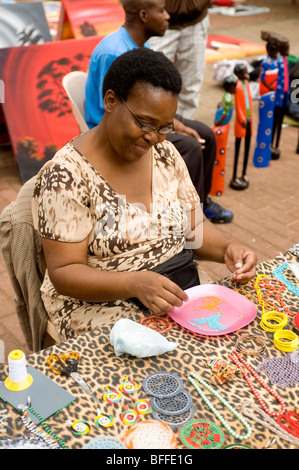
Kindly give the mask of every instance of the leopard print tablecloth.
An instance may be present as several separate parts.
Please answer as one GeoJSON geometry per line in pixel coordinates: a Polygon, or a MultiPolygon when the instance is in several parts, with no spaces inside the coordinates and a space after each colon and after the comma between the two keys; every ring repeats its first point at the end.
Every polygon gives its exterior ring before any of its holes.
{"type": "MultiPolygon", "coordinates": [[[[253,287],[254,280],[244,287],[243,292],[257,306],[257,316],[250,324],[237,331],[221,336],[205,336],[190,332],[172,321],[172,330],[162,334],[169,340],[180,344],[173,351],[157,356],[141,359],[126,354],[117,357],[110,342],[110,328],[107,327],[44,350],[27,357],[27,363],[40,371],[67,390],[77,398],[74,402],[47,420],[48,427],[60,437],[68,448],[79,449],[96,436],[115,436],[122,439],[129,427],[121,421],[120,417],[126,406],[132,408],[133,401],[125,394],[119,403],[108,404],[102,398],[107,388],[119,390],[120,385],[127,377],[137,383],[138,387],[132,396],[136,399],[151,399],[143,388],[143,380],[150,374],[160,371],[167,371],[177,375],[182,379],[185,390],[190,393],[195,409],[194,419],[207,420],[220,426],[225,436],[224,446],[240,442],[226,431],[214,414],[210,410],[188,380],[188,376],[192,371],[211,384],[211,368],[206,365],[209,359],[224,359],[229,361],[228,354],[233,350],[240,335],[246,332],[262,336],[266,342],[266,348],[263,354],[271,359],[289,354],[275,348],[273,342],[273,333],[266,332],[260,326],[261,308],[257,301],[256,293],[253,287]],[[97,413],[97,404],[71,379],[61,376],[55,376],[46,364],[46,359],[51,352],[62,353],[71,350],[79,352],[81,357],[79,372],[100,399],[100,411],[114,417],[114,423],[110,428],[98,427],[93,423],[97,413]],[[73,422],[77,420],[84,420],[88,422],[90,430],[86,435],[75,435],[66,421],[73,422]]],[[[237,374],[233,380],[220,386],[211,385],[242,415],[242,404],[245,399],[259,405],[245,380],[241,374],[237,374]]],[[[249,418],[245,418],[252,428],[251,437],[242,443],[254,449],[264,448],[275,437],[269,447],[277,449],[296,448],[296,445],[282,438],[271,430],[249,418]]],[[[13,438],[27,433],[17,412],[0,400],[0,410],[7,407],[11,415],[2,425],[2,431],[0,438],[13,438]]],[[[260,375],[284,400],[288,409],[295,411],[299,406],[299,384],[283,389],[271,384],[266,374],[261,371],[260,375]]],[[[239,434],[245,433],[244,427],[214,396],[201,387],[208,397],[230,426],[239,434]]],[[[272,278],[274,268],[282,262],[283,258],[279,257],[258,265],[258,274],[265,274],[272,278]]],[[[299,311],[298,296],[285,289],[281,298],[294,313],[299,311]]],[[[280,405],[253,379],[254,384],[272,411],[280,411],[280,405]]],[[[255,370],[265,360],[260,356],[243,356],[255,370]]],[[[179,428],[172,428],[177,438],[177,449],[187,449],[179,439],[179,428]]],[[[294,275],[290,271],[286,275],[293,284],[299,285],[294,275]]],[[[7,375],[7,368],[3,367],[0,373],[0,381],[4,380],[7,375]]],[[[228,278],[219,283],[233,289],[228,278]]],[[[293,318],[289,317],[287,329],[293,329],[293,318]]],[[[152,414],[144,415],[142,419],[153,419],[152,414]]],[[[288,251],[286,255],[289,260],[295,260],[288,251]]]]}

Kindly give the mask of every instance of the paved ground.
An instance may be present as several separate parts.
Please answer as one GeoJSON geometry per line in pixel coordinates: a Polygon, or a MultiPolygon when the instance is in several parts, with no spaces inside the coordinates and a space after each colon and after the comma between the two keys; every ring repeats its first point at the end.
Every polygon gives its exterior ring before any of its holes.
{"type": "MultiPolygon", "coordinates": [[[[280,159],[272,162],[268,168],[260,169],[253,167],[252,160],[258,120],[257,116],[258,102],[254,101],[254,134],[251,145],[251,160],[248,166],[249,189],[238,193],[227,186],[231,177],[234,146],[233,131],[229,136],[225,194],[215,200],[234,212],[233,222],[219,227],[224,233],[241,241],[256,250],[260,262],[279,254],[299,242],[299,156],[296,152],[298,135],[298,128],[288,127],[283,129],[280,146],[282,154],[280,159]]],[[[259,42],[261,29],[276,31],[290,38],[291,46],[290,54],[299,56],[298,30],[299,24],[299,5],[294,5],[291,0],[265,0],[253,1],[249,4],[271,7],[271,13],[256,16],[237,18],[226,17],[219,15],[211,15],[211,33],[225,35],[259,42]]],[[[27,354],[29,353],[16,316],[14,306],[13,293],[3,260],[2,254],[0,254],[0,341],[0,362],[6,359],[8,353],[13,349],[20,348],[27,354]]],[[[21,185],[17,168],[10,146],[0,148],[0,211],[15,198],[21,185]]],[[[222,89],[213,78],[214,72],[213,64],[208,64],[201,95],[200,105],[196,117],[207,124],[212,125],[215,109],[223,94],[222,89]]],[[[201,264],[213,280],[226,276],[228,272],[225,266],[206,262],[201,264]]],[[[249,61],[254,59],[250,56],[249,61]]]]}

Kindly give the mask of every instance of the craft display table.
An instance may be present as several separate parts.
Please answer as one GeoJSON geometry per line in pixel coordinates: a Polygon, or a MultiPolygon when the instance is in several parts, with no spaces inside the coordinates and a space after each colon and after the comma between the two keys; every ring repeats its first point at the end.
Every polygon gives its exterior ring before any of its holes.
{"type": "MultiPolygon", "coordinates": [[[[182,380],[184,388],[191,396],[194,408],[193,420],[207,421],[220,427],[224,437],[223,447],[235,444],[242,444],[253,449],[294,449],[298,447],[299,439],[290,433],[288,441],[273,428],[273,417],[269,428],[265,426],[266,419],[258,413],[262,409],[241,372],[236,373],[233,379],[221,385],[211,383],[212,370],[208,363],[214,360],[224,360],[233,364],[228,355],[235,349],[237,340],[245,333],[251,333],[262,338],[266,345],[262,353],[256,356],[244,354],[241,355],[256,372],[267,358],[272,361],[271,371],[276,369],[274,358],[287,358],[290,353],[278,349],[274,346],[273,333],[261,328],[260,323],[266,294],[257,295],[256,278],[241,289],[240,285],[236,286],[240,292],[257,306],[257,315],[255,319],[239,330],[219,336],[205,336],[188,331],[171,320],[171,329],[162,335],[169,340],[180,344],[172,351],[156,356],[141,359],[126,354],[117,357],[110,341],[110,327],[105,327],[72,340],[58,344],[27,357],[27,366],[32,366],[72,394],[76,399],[70,404],[47,419],[46,423],[51,431],[61,438],[68,449],[81,449],[96,436],[114,436],[121,439],[131,427],[122,421],[121,417],[126,408],[132,409],[135,405],[130,395],[122,394],[120,401],[113,403],[108,403],[103,400],[104,393],[112,389],[120,391],[121,384],[127,379],[136,382],[137,388],[131,396],[136,400],[150,400],[150,396],[143,388],[143,380],[151,374],[162,371],[174,374],[182,380]],[[227,431],[215,414],[208,406],[188,379],[191,373],[203,379],[229,403],[250,425],[252,432],[248,439],[241,441],[227,431]],[[81,355],[78,371],[100,400],[99,405],[70,378],[56,375],[52,372],[46,362],[47,357],[54,351],[59,354],[73,350],[81,355]],[[109,427],[98,427],[94,422],[98,413],[97,407],[101,413],[113,416],[113,425],[109,427]],[[70,423],[83,420],[89,426],[89,432],[80,435],[73,432],[70,423]],[[262,419],[263,425],[243,413],[245,400],[255,405],[250,410],[253,416],[262,419]]],[[[31,435],[24,426],[17,410],[0,399],[0,411],[6,409],[10,415],[0,421],[1,434],[0,438],[14,439],[18,436],[31,435]]],[[[298,383],[281,387],[271,381],[263,369],[257,373],[284,401],[287,409],[296,412],[299,406],[299,387],[298,383]]],[[[246,435],[246,430],[243,425],[229,409],[210,392],[197,382],[209,400],[235,433],[246,435]]],[[[278,306],[275,310],[281,311],[285,304],[290,312],[297,313],[299,309],[299,297],[285,286],[276,297],[269,300],[278,306]]],[[[248,372],[254,386],[271,412],[280,412],[282,405],[248,372]]],[[[282,255],[258,265],[257,275],[265,275],[272,280],[274,269],[284,261],[282,255]]],[[[177,449],[189,450],[180,440],[180,427],[172,427],[176,437],[177,449]]],[[[299,282],[289,268],[283,273],[294,286],[299,287],[299,282]]],[[[288,322],[285,328],[294,331],[294,316],[288,313],[288,322]]],[[[8,375],[8,366],[0,368],[0,379],[1,383],[8,375]]],[[[227,277],[218,283],[230,288],[235,289],[227,277]]],[[[295,256],[288,251],[285,255],[289,261],[296,261],[295,256]]],[[[142,420],[154,419],[152,412],[141,417],[142,420]]],[[[278,383],[282,373],[279,369],[274,375],[278,383]]],[[[294,363],[298,379],[298,364],[294,363]]],[[[144,441],[144,449],[149,444],[144,441]]]]}

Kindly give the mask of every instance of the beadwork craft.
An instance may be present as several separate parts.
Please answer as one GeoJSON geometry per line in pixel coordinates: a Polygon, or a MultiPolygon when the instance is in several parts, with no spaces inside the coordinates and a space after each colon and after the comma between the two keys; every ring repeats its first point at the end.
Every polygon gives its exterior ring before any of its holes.
{"type": "Polygon", "coordinates": [[[139,413],[134,409],[128,409],[127,405],[125,408],[125,411],[121,414],[120,418],[123,423],[130,426],[139,422],[141,418],[140,417],[139,413]]]}
{"type": "Polygon", "coordinates": [[[171,320],[170,318],[157,315],[151,315],[149,316],[143,317],[139,322],[139,323],[156,331],[162,334],[167,332],[171,330],[173,328],[174,324],[171,320]]]}
{"type": "Polygon", "coordinates": [[[66,421],[66,424],[69,424],[74,435],[83,435],[88,433],[90,429],[88,422],[85,420],[75,420],[74,422],[66,421]]]}
{"type": "Polygon", "coordinates": [[[276,420],[272,418],[268,415],[260,408],[256,405],[248,400],[244,400],[242,404],[242,411],[245,416],[247,416],[263,426],[269,429],[283,439],[295,445],[299,446],[299,439],[295,438],[288,432],[283,429],[276,421],[276,420]],[[250,411],[251,408],[254,411],[250,411]]]}
{"type": "Polygon", "coordinates": [[[109,387],[106,387],[107,392],[103,395],[103,400],[107,402],[108,403],[112,403],[119,402],[121,399],[122,393],[116,390],[110,390],[109,387]]]}
{"type": "Polygon", "coordinates": [[[95,418],[94,422],[96,426],[101,427],[110,427],[113,425],[114,421],[113,417],[110,415],[106,415],[100,414],[95,418]]]}
{"type": "Polygon", "coordinates": [[[165,423],[153,420],[144,420],[135,425],[127,431],[123,439],[125,446],[129,449],[175,449],[177,444],[175,435],[171,428],[165,423]]]}
{"type": "Polygon", "coordinates": [[[277,418],[277,421],[280,427],[297,438],[299,438],[299,414],[295,412],[289,410],[284,415],[277,418]],[[283,423],[286,422],[286,424],[283,423]]]}
{"type": "Polygon", "coordinates": [[[269,332],[275,332],[279,330],[284,328],[286,326],[288,321],[288,317],[284,313],[271,310],[272,311],[265,312],[262,316],[262,318],[260,324],[261,328],[269,332]]]}
{"type": "Polygon", "coordinates": [[[181,391],[183,387],[183,383],[181,379],[177,375],[170,373],[161,371],[151,374],[144,379],[143,384],[143,389],[150,395],[162,398],[167,396],[168,397],[174,396],[181,391]]]}
{"type": "Polygon", "coordinates": [[[256,280],[253,285],[255,292],[256,290],[257,297],[263,313],[269,310],[277,310],[277,308],[280,308],[287,314],[293,317],[294,313],[287,306],[283,300],[281,296],[285,289],[286,289],[286,285],[280,281],[274,278],[270,278],[266,275],[262,274],[257,276],[256,280]],[[262,290],[266,291],[262,294],[262,290]],[[276,304],[272,302],[276,300],[276,304]]]}
{"type": "Polygon", "coordinates": [[[288,264],[285,260],[284,262],[275,268],[273,272],[274,277],[286,285],[287,289],[291,292],[298,296],[299,296],[299,288],[297,287],[293,284],[285,277],[283,273],[287,270],[288,266],[288,264]]]}
{"type": "Polygon", "coordinates": [[[298,351],[294,351],[286,356],[278,357],[280,358],[267,359],[260,365],[257,368],[257,372],[264,371],[272,383],[283,389],[292,386],[296,385],[299,381],[299,355],[298,351]]]}
{"type": "Polygon", "coordinates": [[[224,442],[224,435],[220,427],[208,421],[204,420],[197,419],[184,424],[180,430],[180,440],[186,447],[196,449],[217,449],[221,448],[224,442]]]}
{"type": "Polygon", "coordinates": [[[208,361],[207,365],[211,367],[213,372],[212,376],[211,377],[211,382],[217,385],[221,385],[227,382],[232,380],[234,378],[235,374],[239,372],[239,369],[234,364],[230,364],[226,361],[222,359],[213,359],[209,361],[208,361]]]}
{"type": "Polygon", "coordinates": [[[134,400],[133,397],[131,397],[133,400],[135,404],[134,406],[134,410],[139,414],[140,414],[144,415],[149,413],[152,411],[152,407],[150,402],[146,400],[134,400]]]}
{"type": "Polygon", "coordinates": [[[34,435],[38,438],[45,442],[50,448],[57,449],[68,449],[64,443],[55,433],[51,431],[49,427],[44,421],[41,415],[33,409],[30,403],[30,399],[28,396],[28,405],[18,405],[21,413],[21,419],[25,427],[34,435]],[[40,422],[41,426],[34,423],[30,417],[28,411],[30,411],[33,415],[37,417],[40,422]]]}
{"type": "Polygon", "coordinates": [[[297,334],[290,330],[279,330],[274,333],[274,346],[278,349],[282,351],[289,352],[296,350],[298,347],[298,338],[297,334]]]}
{"type": "Polygon", "coordinates": [[[263,337],[255,335],[251,333],[244,333],[237,338],[236,344],[236,348],[238,352],[248,355],[253,356],[257,356],[264,352],[266,345],[265,339],[263,337]],[[252,349],[248,349],[244,344],[248,343],[246,342],[257,342],[259,345],[259,347],[252,349]]]}
{"type": "Polygon", "coordinates": [[[3,426],[7,426],[7,423],[4,421],[7,419],[11,416],[7,409],[4,409],[0,410],[0,433],[2,432],[6,432],[6,427],[3,426]],[[2,426],[4,427],[1,427],[2,426]]]}
{"type": "Polygon", "coordinates": [[[183,390],[174,396],[162,398],[152,397],[151,402],[153,409],[159,412],[164,413],[171,415],[178,415],[184,412],[191,408],[192,402],[192,398],[189,393],[183,390]]]}
{"type": "Polygon", "coordinates": [[[258,376],[257,372],[244,360],[237,350],[234,350],[233,353],[228,355],[231,360],[240,368],[245,379],[255,396],[259,402],[264,411],[271,416],[276,417],[282,416],[286,410],[286,406],[282,398],[264,382],[264,380],[258,376]],[[274,396],[281,406],[281,410],[279,413],[270,411],[253,385],[245,369],[246,367],[248,370],[261,385],[273,396],[274,396]],[[241,363],[244,367],[240,366],[239,360],[241,363]]]}
{"type": "Polygon", "coordinates": [[[228,432],[232,435],[237,439],[242,440],[248,439],[251,435],[252,431],[250,426],[247,422],[227,401],[216,391],[208,384],[202,379],[192,372],[188,378],[190,382],[195,388],[198,393],[203,399],[206,404],[219,420],[228,432]],[[237,434],[228,424],[223,417],[209,400],[201,389],[196,382],[197,381],[202,385],[210,392],[219,400],[220,400],[227,409],[240,421],[247,431],[245,435],[237,434]]]}
{"type": "Polygon", "coordinates": [[[92,439],[86,444],[81,448],[85,449],[127,449],[127,448],[123,442],[119,439],[113,436],[99,436],[97,437],[92,439]]]}
{"type": "Polygon", "coordinates": [[[28,436],[22,436],[18,437],[14,438],[16,439],[4,438],[0,438],[0,449],[15,449],[26,450],[47,449],[51,449],[52,448],[48,446],[46,442],[39,439],[39,438],[28,436]]]}
{"type": "Polygon", "coordinates": [[[128,376],[123,383],[119,387],[122,393],[129,394],[134,393],[135,389],[136,391],[138,387],[136,382],[133,381],[128,379],[128,376]]]}
{"type": "Polygon", "coordinates": [[[161,421],[165,423],[172,428],[178,428],[193,418],[195,414],[195,410],[194,406],[191,406],[188,410],[182,413],[173,415],[165,413],[163,413],[153,409],[153,416],[156,420],[161,421]]]}

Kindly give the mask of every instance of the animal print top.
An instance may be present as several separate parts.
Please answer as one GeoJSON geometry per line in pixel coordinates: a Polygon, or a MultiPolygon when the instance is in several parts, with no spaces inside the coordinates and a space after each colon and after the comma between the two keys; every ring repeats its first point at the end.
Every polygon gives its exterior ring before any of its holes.
{"type": "MultiPolygon", "coordinates": [[[[166,141],[152,148],[152,209],[149,213],[139,205],[127,203],[125,197],[116,193],[110,185],[74,147],[71,141],[43,166],[38,175],[32,203],[34,226],[42,237],[64,242],[79,242],[88,237],[88,265],[96,269],[124,272],[150,269],[167,260],[182,250],[185,244],[185,236],[188,230],[188,217],[190,210],[199,206],[199,197],[190,179],[188,171],[182,158],[171,143],[166,141]]],[[[49,316],[64,340],[123,317],[128,317],[136,307],[133,302],[126,300],[112,302],[90,303],[58,294],[46,273],[42,287],[42,297],[49,316]]]]}

